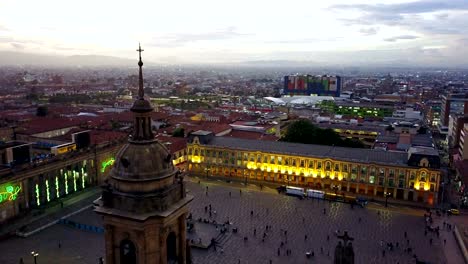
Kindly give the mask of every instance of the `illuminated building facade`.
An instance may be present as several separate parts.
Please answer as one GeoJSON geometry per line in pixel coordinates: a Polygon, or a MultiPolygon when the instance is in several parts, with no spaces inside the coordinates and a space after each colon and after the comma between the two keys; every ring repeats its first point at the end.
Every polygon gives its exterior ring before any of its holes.
{"type": "Polygon", "coordinates": [[[102,183],[109,173],[114,162],[114,158],[121,144],[116,144],[95,151],[91,151],[80,154],[65,154],[54,160],[36,165],[25,164],[22,166],[17,166],[14,171],[8,168],[0,170],[0,223],[13,219],[17,216],[25,213],[32,209],[46,206],[51,202],[80,191],[89,187],[98,185],[102,183]]]}
{"type": "Polygon", "coordinates": [[[330,96],[339,97],[340,95],[342,83],[341,82],[341,77],[337,76],[323,76],[301,75],[292,75],[284,77],[284,86],[282,92],[283,95],[293,96],[300,95],[309,95],[330,96]]]}
{"type": "Polygon", "coordinates": [[[245,181],[266,182],[322,189],[338,192],[346,192],[357,195],[364,195],[384,198],[384,193],[391,193],[393,198],[403,200],[415,201],[432,205],[436,204],[440,178],[439,163],[430,158],[418,155],[411,157],[406,153],[379,151],[380,150],[346,148],[329,146],[311,145],[283,142],[264,142],[253,140],[223,137],[215,137],[211,135],[198,135],[193,132],[187,146],[187,168],[192,174],[204,177],[220,177],[245,181]]]}

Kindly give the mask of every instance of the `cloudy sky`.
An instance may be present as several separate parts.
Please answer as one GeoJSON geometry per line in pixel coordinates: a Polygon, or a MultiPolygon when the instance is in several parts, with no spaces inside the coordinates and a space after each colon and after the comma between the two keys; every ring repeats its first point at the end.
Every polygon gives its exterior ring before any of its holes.
{"type": "Polygon", "coordinates": [[[53,0],[0,0],[0,50],[62,55],[82,55],[86,54],[107,55],[129,58],[135,57],[134,50],[140,40],[145,50],[144,57],[151,61],[170,62],[199,62],[206,63],[266,60],[288,60],[311,61],[336,64],[360,64],[370,62],[386,62],[390,63],[409,62],[418,65],[468,65],[468,0],[422,0],[418,1],[392,0],[292,0],[285,1],[269,0],[151,0],[129,1],[83,0],[75,1],[53,0]]]}

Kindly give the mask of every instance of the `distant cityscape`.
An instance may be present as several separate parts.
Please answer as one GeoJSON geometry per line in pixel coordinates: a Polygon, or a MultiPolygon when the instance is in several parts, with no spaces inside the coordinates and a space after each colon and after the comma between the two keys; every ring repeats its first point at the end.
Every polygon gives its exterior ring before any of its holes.
{"type": "Polygon", "coordinates": [[[193,179],[216,180],[276,188],[296,188],[288,191],[342,202],[361,203],[371,201],[401,205],[462,210],[468,207],[468,149],[465,145],[468,134],[468,72],[461,70],[400,70],[364,71],[357,68],[335,72],[326,70],[251,68],[183,67],[147,67],[141,90],[135,68],[75,67],[62,68],[32,67],[0,67],[0,222],[11,225],[26,215],[44,210],[67,198],[106,184],[117,158],[118,152],[134,129],[133,103],[144,92],[144,97],[155,109],[147,113],[151,120],[150,127],[155,139],[166,147],[171,156],[171,162],[183,174],[193,179]],[[336,135],[336,139],[308,144],[309,140],[294,139],[293,128],[297,122],[306,120],[315,131],[336,135]],[[340,146],[338,140],[354,143],[353,147],[340,146]]]}

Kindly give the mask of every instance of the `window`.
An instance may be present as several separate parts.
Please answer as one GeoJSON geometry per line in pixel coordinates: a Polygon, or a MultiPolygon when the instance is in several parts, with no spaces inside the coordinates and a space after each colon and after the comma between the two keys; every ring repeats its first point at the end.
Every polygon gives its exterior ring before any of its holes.
{"type": "Polygon", "coordinates": [[[300,167],[304,167],[304,160],[301,160],[300,163],[300,167]]]}
{"type": "Polygon", "coordinates": [[[415,173],[413,170],[410,174],[410,179],[413,180],[415,179],[415,173]]]}
{"type": "Polygon", "coordinates": [[[366,175],[367,173],[367,167],[363,166],[361,168],[361,175],[366,175]]]}
{"type": "Polygon", "coordinates": [[[331,164],[328,160],[325,164],[326,164],[325,168],[327,171],[331,170],[331,164]]]}
{"type": "Polygon", "coordinates": [[[431,174],[431,179],[430,180],[431,182],[435,182],[436,180],[435,181],[436,177],[434,173],[431,174]]]}
{"type": "Polygon", "coordinates": [[[294,157],[292,160],[292,166],[296,166],[296,160],[294,157]]]}
{"type": "Polygon", "coordinates": [[[127,239],[125,240],[123,240],[120,244],[120,263],[125,264],[136,264],[136,249],[134,243],[127,239]]]}
{"type": "Polygon", "coordinates": [[[375,167],[371,167],[370,170],[370,175],[375,176],[375,167]]]}
{"type": "Polygon", "coordinates": [[[400,188],[404,188],[405,186],[405,180],[401,178],[400,177],[398,187],[400,188]]]}
{"type": "Polygon", "coordinates": [[[311,168],[315,168],[314,165],[314,161],[313,160],[309,160],[309,164],[308,167],[311,168]]]}
{"type": "Polygon", "coordinates": [[[403,170],[399,170],[399,178],[405,178],[405,171],[403,170]]]}
{"type": "Polygon", "coordinates": [[[421,172],[420,177],[420,181],[425,182],[426,180],[426,172],[421,172]]]}
{"type": "Polygon", "coordinates": [[[348,165],[347,164],[343,164],[343,172],[348,172],[348,165]]]}
{"type": "Polygon", "coordinates": [[[348,173],[347,172],[343,172],[342,174],[343,178],[342,180],[345,181],[348,179],[348,173]]]}
{"type": "Polygon", "coordinates": [[[389,178],[388,181],[388,186],[390,187],[394,187],[394,179],[393,178],[389,178]]]}
{"type": "Polygon", "coordinates": [[[317,169],[321,169],[322,168],[322,164],[319,160],[317,163],[317,169]]]}
{"type": "Polygon", "coordinates": [[[264,155],[263,159],[263,163],[268,163],[268,156],[266,155],[264,155]]]}
{"type": "Polygon", "coordinates": [[[192,155],[192,148],[189,148],[188,150],[188,154],[191,155],[192,155]]]}
{"type": "Polygon", "coordinates": [[[337,162],[334,167],[334,171],[339,172],[339,165],[337,162]]]}
{"type": "Polygon", "coordinates": [[[278,164],[282,165],[283,163],[283,158],[282,157],[278,157],[278,164]]]}
{"type": "Polygon", "coordinates": [[[375,176],[369,176],[369,182],[370,184],[374,184],[375,182],[375,176]]]}
{"type": "Polygon", "coordinates": [[[381,168],[380,167],[379,173],[380,171],[380,176],[385,176],[385,169],[381,168]]]}
{"type": "Polygon", "coordinates": [[[389,172],[389,176],[394,176],[395,174],[395,173],[394,169],[390,169],[389,172]]]}
{"type": "Polygon", "coordinates": [[[385,182],[384,177],[379,177],[379,185],[382,186],[383,186],[385,182]]]}
{"type": "Polygon", "coordinates": [[[270,162],[271,164],[275,164],[275,156],[270,156],[270,162]]]}

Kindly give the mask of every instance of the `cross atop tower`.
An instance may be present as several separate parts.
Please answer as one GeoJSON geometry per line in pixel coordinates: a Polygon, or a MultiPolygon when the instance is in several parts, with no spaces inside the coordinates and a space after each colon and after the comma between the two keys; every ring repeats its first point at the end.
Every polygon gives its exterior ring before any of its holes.
{"type": "Polygon", "coordinates": [[[138,64],[139,68],[139,89],[138,93],[139,99],[143,99],[144,98],[144,94],[143,81],[142,68],[143,64],[141,56],[141,52],[145,50],[141,49],[141,45],[139,42],[139,49],[137,50],[139,53],[139,60],[138,64]]]}
{"type": "Polygon", "coordinates": [[[141,49],[141,45],[139,42],[139,49],[135,50],[139,52],[139,63],[140,65],[140,61],[142,65],[141,52],[145,50],[141,49]]]}

